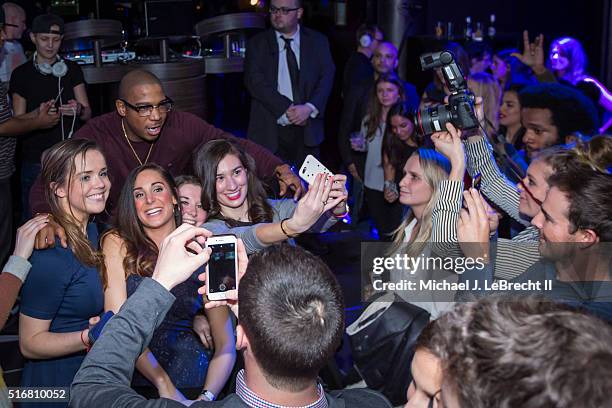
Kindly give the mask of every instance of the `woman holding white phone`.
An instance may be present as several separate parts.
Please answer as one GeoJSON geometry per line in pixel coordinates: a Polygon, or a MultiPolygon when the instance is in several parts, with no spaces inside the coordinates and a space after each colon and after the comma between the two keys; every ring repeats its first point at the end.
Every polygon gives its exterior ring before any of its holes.
{"type": "MultiPolygon", "coordinates": [[[[159,396],[174,399],[182,402],[185,398],[211,400],[218,396],[230,374],[236,358],[232,323],[227,309],[205,310],[211,329],[214,352],[212,358],[193,329],[193,320],[197,313],[203,309],[202,297],[196,292],[200,284],[197,275],[203,271],[196,271],[190,279],[174,288],[172,292],[177,299],[154,334],[148,347],[137,361],[132,386],[145,396],[156,397],[155,390],[159,396]]],[[[180,201],[175,183],[167,171],[158,165],[151,163],[137,167],[130,172],[122,189],[116,214],[115,227],[102,237],[102,247],[105,257],[105,265],[103,273],[105,309],[117,312],[130,294],[134,292],[144,277],[151,277],[161,243],[181,222],[180,201]]]]}
{"type": "Polygon", "coordinates": [[[213,140],[202,146],[196,153],[194,160],[194,171],[202,182],[202,204],[208,212],[208,221],[202,226],[216,234],[233,234],[242,239],[248,253],[254,253],[270,245],[276,244],[295,237],[304,232],[323,232],[333,225],[338,219],[345,216],[347,193],[345,185],[346,175],[318,174],[308,191],[297,203],[290,199],[271,200],[267,198],[262,182],[257,178],[255,170],[255,161],[239,146],[227,140],[213,140]]]}

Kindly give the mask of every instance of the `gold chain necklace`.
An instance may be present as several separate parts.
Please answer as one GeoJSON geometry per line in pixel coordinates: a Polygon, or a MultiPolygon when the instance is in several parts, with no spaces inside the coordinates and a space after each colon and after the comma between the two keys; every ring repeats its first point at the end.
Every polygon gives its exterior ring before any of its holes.
{"type": "Polygon", "coordinates": [[[145,159],[144,164],[141,160],[132,145],[127,135],[124,124],[123,120],[121,120],[121,123],[124,136],[129,146],[135,157],[141,166],[147,163],[151,154],[153,146],[154,146],[155,142],[153,142],[149,148],[147,155],[145,159]]]}

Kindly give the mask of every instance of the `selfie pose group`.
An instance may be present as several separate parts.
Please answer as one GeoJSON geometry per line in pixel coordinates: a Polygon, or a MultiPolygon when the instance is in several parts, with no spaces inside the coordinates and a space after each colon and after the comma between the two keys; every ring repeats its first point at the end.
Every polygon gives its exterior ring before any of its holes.
{"type": "MultiPolygon", "coordinates": [[[[377,26],[363,24],[356,32],[357,47],[343,72],[343,109],[337,143],[344,167],[330,171],[320,162],[327,104],[336,74],[327,37],[302,25],[302,0],[273,0],[268,4],[271,28],[254,35],[248,42],[244,77],[252,105],[247,138],[239,138],[177,109],[156,75],[137,68],[121,78],[114,110],[92,118],[81,68],[58,55],[64,33],[64,20],[50,13],[35,17],[30,35],[36,51],[29,60],[0,52],[2,81],[0,109],[0,182],[1,223],[0,330],[12,314],[18,297],[18,345],[25,361],[19,384],[5,384],[0,369],[0,406],[36,407],[169,407],[194,406],[260,407],[543,407],[607,406],[612,385],[612,251],[605,245],[612,240],[612,138],[604,133],[610,110],[605,87],[584,72],[580,42],[565,37],[554,42],[547,62],[541,34],[533,43],[525,31],[522,50],[494,50],[486,44],[445,44],[422,55],[419,64],[433,76],[422,97],[398,74],[398,50],[377,26]],[[376,293],[369,273],[364,274],[362,327],[348,329],[356,370],[340,371],[335,363],[345,332],[344,289],[324,261],[299,245],[326,232],[365,228],[372,240],[386,242],[385,255],[456,260],[465,257],[484,260],[480,268],[393,270],[383,276],[389,282],[434,280],[467,285],[471,290],[376,293]],[[15,237],[12,220],[10,177],[19,163],[23,219],[15,237]],[[23,401],[12,387],[46,387],[65,391],[63,398],[23,401]],[[522,293],[482,290],[499,283],[520,284],[549,281],[549,290],[522,293]],[[358,342],[356,334],[370,326],[380,328],[371,339],[358,342]],[[368,359],[368,352],[384,344],[385,356],[368,359]],[[374,300],[388,294],[396,303],[374,300]]],[[[22,7],[7,2],[1,6],[2,40],[17,41],[13,30],[26,25],[22,7]]]]}

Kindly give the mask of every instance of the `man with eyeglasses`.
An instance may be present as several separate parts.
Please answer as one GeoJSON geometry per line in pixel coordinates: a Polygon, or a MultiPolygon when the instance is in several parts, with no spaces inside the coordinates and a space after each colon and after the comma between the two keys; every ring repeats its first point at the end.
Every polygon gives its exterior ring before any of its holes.
{"type": "MultiPolygon", "coordinates": [[[[107,211],[109,215],[113,213],[113,207],[117,202],[123,181],[131,170],[140,165],[153,162],[163,166],[174,176],[192,173],[192,155],[199,145],[214,139],[224,138],[233,140],[240,144],[256,160],[258,176],[262,178],[277,176],[283,194],[292,190],[297,198],[301,193],[301,184],[299,179],[284,162],[264,148],[250,141],[238,138],[220,129],[214,127],[193,114],[173,110],[172,100],[166,95],[159,79],[153,74],[144,70],[133,70],[122,78],[119,88],[119,97],[115,102],[116,111],[104,114],[92,119],[75,134],[73,138],[81,138],[93,140],[101,147],[107,159],[110,178],[114,184],[107,202],[107,211]]],[[[42,187],[38,178],[32,189],[30,198],[34,212],[48,212],[48,206],[45,201],[42,187]]],[[[53,243],[53,228],[49,227],[40,233],[37,247],[46,247],[44,238],[53,243]]]]}
{"type": "Polygon", "coordinates": [[[271,0],[269,9],[272,28],[253,37],[248,43],[245,64],[245,85],[252,98],[248,134],[248,138],[271,150],[289,163],[300,167],[307,154],[319,156],[319,146],[324,138],[324,112],[333,84],[335,68],[331,55],[327,38],[321,34],[298,24],[303,12],[301,0],[271,0]]]}
{"type": "Polygon", "coordinates": [[[20,6],[14,3],[7,2],[2,5],[5,15],[5,23],[2,32],[5,41],[2,50],[3,57],[0,63],[0,82],[9,82],[12,71],[16,68],[21,65],[27,60],[22,46],[19,41],[22,37],[23,33],[26,28],[26,14],[24,9],[20,6]]]}

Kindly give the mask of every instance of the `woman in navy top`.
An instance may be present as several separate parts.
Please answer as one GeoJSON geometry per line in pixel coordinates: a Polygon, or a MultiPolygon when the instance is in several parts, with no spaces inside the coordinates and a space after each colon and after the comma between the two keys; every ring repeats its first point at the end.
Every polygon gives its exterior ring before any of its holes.
{"type": "MultiPolygon", "coordinates": [[[[68,247],[63,249],[58,240],[53,248],[34,252],[30,260],[32,267],[22,291],[19,338],[21,352],[27,359],[22,376],[22,387],[69,387],[83,359],[88,345],[89,319],[99,315],[103,309],[103,289],[98,269],[103,263],[103,256],[98,250],[98,238],[95,224],[89,224],[90,216],[104,211],[111,184],[108,178],[105,158],[93,141],[70,139],[57,144],[45,152],[42,158],[42,170],[41,177],[52,216],[66,230],[68,247]]],[[[45,403],[40,406],[68,406],[67,402],[59,405],[45,403]]]]}

